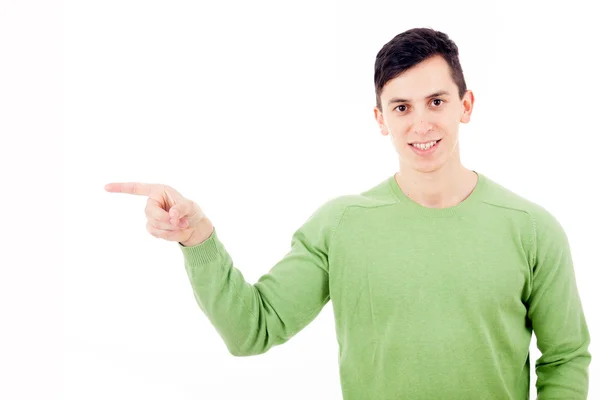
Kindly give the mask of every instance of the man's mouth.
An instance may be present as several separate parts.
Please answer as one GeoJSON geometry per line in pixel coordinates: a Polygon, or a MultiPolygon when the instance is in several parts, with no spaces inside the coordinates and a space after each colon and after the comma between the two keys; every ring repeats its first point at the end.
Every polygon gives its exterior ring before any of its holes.
{"type": "Polygon", "coordinates": [[[420,152],[425,152],[437,146],[437,145],[441,140],[440,138],[439,140],[435,140],[425,143],[413,143],[409,145],[420,152]]]}

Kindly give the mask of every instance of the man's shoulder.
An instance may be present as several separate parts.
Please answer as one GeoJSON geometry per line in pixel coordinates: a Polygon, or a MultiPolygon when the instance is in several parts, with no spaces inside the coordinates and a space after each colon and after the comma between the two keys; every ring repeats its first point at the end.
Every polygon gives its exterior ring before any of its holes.
{"type": "Polygon", "coordinates": [[[486,189],[484,198],[484,202],[492,206],[495,206],[536,215],[543,214],[549,214],[548,210],[539,203],[526,196],[521,193],[507,187],[487,177],[486,189]]]}
{"type": "Polygon", "coordinates": [[[348,210],[375,208],[391,205],[397,203],[389,190],[388,179],[385,179],[365,190],[352,193],[341,194],[330,198],[326,200],[312,213],[312,217],[336,225],[348,210]]]}
{"type": "Polygon", "coordinates": [[[389,178],[386,177],[375,184],[361,191],[357,191],[356,193],[349,193],[337,196],[329,200],[326,205],[337,209],[360,208],[371,208],[385,206],[398,203],[390,189],[389,184],[389,178]]]}
{"type": "Polygon", "coordinates": [[[507,214],[514,213],[521,213],[527,216],[536,230],[536,226],[552,227],[554,229],[561,229],[560,224],[552,212],[544,205],[495,181],[487,177],[487,182],[485,194],[483,202],[491,206],[506,210],[507,214]]]}

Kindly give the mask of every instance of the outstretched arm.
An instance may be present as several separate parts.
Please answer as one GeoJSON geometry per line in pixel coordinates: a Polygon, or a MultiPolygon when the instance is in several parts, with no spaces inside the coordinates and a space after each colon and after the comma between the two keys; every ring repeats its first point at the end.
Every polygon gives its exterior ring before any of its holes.
{"type": "Polygon", "coordinates": [[[333,199],[321,206],[292,236],[290,251],[253,285],[247,282],[220,240],[215,229],[207,239],[196,245],[189,247],[179,244],[184,256],[185,267],[191,283],[196,301],[223,339],[231,354],[238,356],[248,356],[264,353],[272,347],[286,342],[315,318],[329,300],[329,266],[328,255],[342,210],[333,199]]]}

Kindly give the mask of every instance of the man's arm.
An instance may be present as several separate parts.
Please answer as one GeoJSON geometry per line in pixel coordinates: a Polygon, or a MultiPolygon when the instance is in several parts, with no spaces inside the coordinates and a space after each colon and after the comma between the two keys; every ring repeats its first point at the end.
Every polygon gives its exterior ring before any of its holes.
{"type": "Polygon", "coordinates": [[[562,399],[579,400],[587,399],[589,382],[588,367],[591,361],[591,355],[588,349],[590,337],[578,291],[570,247],[565,231],[555,217],[544,209],[540,209],[532,213],[533,233],[532,247],[533,263],[533,275],[532,290],[528,300],[528,317],[531,321],[541,355],[535,365],[537,378],[536,383],[538,400],[562,399]]]}
{"type": "MultiPolygon", "coordinates": [[[[205,241],[189,247],[178,244],[183,253],[185,266],[197,303],[221,336],[231,354],[238,356],[250,356],[264,353],[274,346],[284,343],[312,321],[329,300],[329,252],[335,231],[343,210],[334,198],[318,208],[292,236],[291,247],[287,254],[254,284],[247,282],[218,237],[215,228],[205,241]]],[[[260,237],[254,237],[258,245],[269,245],[260,241],[260,237]]]]}

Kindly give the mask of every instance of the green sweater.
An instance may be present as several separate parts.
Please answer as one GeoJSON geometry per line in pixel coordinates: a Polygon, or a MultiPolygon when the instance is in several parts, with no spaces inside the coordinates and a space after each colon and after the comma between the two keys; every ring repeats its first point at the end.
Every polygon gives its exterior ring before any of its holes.
{"type": "Polygon", "coordinates": [[[560,223],[547,211],[479,173],[475,190],[458,205],[447,208],[427,208],[405,196],[392,175],[362,194],[337,196],[321,205],[292,236],[290,251],[254,284],[247,282],[218,237],[216,227],[208,239],[192,248],[179,245],[197,304],[217,330],[232,355],[239,356],[258,355],[289,340],[316,317],[331,299],[339,348],[339,373],[344,400],[432,400],[529,399],[530,373],[529,349],[533,330],[541,356],[535,364],[538,399],[587,399],[590,337],[576,283],[568,239],[560,223]]]}

